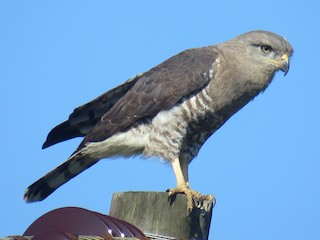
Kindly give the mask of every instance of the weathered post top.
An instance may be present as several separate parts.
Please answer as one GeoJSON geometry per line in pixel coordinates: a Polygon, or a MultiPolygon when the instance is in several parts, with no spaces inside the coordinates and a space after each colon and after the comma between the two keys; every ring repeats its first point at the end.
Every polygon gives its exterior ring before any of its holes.
{"type": "Polygon", "coordinates": [[[178,194],[173,202],[168,201],[168,193],[164,192],[124,192],[113,194],[109,215],[121,219],[134,225],[146,234],[160,235],[180,239],[200,239],[207,240],[209,232],[212,213],[212,209],[215,203],[214,197],[212,196],[211,200],[206,200],[201,203],[201,206],[196,207],[191,214],[188,214],[187,209],[187,202],[185,196],[181,194],[178,194]]]}

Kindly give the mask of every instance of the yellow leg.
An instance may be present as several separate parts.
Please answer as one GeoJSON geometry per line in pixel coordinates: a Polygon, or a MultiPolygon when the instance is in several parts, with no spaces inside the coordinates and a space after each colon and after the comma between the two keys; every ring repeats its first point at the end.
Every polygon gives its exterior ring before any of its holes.
{"type": "Polygon", "coordinates": [[[181,164],[183,165],[183,169],[181,166],[180,161],[179,159],[175,159],[172,163],[173,170],[175,174],[177,183],[177,187],[187,187],[188,179],[188,167],[185,167],[186,164],[181,164]]]}
{"type": "Polygon", "coordinates": [[[173,170],[175,174],[177,183],[177,187],[173,189],[169,189],[168,192],[169,192],[169,196],[173,196],[179,193],[184,193],[187,199],[187,209],[190,214],[195,205],[195,202],[198,202],[201,198],[201,197],[200,193],[190,189],[189,187],[188,174],[188,164],[186,163],[181,164],[179,159],[175,159],[172,163],[173,170]]]}

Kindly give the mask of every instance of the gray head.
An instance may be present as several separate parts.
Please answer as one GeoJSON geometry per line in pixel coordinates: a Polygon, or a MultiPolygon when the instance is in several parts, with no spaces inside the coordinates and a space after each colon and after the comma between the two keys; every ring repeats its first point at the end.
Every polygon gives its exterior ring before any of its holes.
{"type": "Polygon", "coordinates": [[[259,31],[254,31],[243,34],[222,44],[224,47],[231,48],[237,51],[237,55],[239,60],[244,59],[249,66],[256,67],[256,69],[251,69],[254,71],[258,69],[266,73],[274,74],[277,70],[281,70],[284,72],[285,76],[289,70],[289,59],[293,52],[293,48],[286,39],[274,33],[266,31],[258,30],[259,31]]]}

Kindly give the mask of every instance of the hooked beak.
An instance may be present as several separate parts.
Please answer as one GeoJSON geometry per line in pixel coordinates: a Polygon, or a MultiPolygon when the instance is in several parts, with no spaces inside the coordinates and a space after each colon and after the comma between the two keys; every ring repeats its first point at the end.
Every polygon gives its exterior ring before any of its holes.
{"type": "Polygon", "coordinates": [[[289,58],[287,54],[285,54],[281,57],[280,62],[280,64],[279,69],[283,71],[284,72],[284,76],[288,73],[290,66],[289,58]]]}
{"type": "Polygon", "coordinates": [[[288,73],[290,65],[289,58],[288,54],[284,54],[280,59],[280,61],[271,60],[271,59],[267,60],[267,62],[269,62],[275,65],[278,69],[283,71],[284,72],[284,76],[288,73]]]}

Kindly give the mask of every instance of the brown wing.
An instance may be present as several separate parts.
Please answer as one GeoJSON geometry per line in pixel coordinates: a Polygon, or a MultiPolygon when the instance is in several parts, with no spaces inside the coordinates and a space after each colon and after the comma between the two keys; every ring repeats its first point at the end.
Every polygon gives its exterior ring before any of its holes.
{"type": "Polygon", "coordinates": [[[209,82],[209,69],[213,69],[213,65],[218,54],[212,47],[205,47],[207,48],[191,49],[187,50],[169,59],[142,75],[132,88],[118,101],[110,109],[101,119],[93,129],[88,133],[83,141],[79,146],[78,150],[82,148],[86,142],[98,142],[106,139],[118,132],[125,131],[137,121],[147,117],[152,117],[163,110],[168,110],[179,102],[182,98],[197,92],[209,82]]]}
{"type": "Polygon", "coordinates": [[[43,149],[53,145],[57,143],[77,137],[82,137],[92,130],[94,126],[98,123],[103,115],[130,89],[137,81],[140,77],[142,75],[140,74],[120,85],[107,92],[86,104],[83,105],[75,109],[71,115],[69,116],[68,120],[60,124],[54,128],[50,131],[45,142],[42,147],[43,149]]]}

